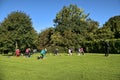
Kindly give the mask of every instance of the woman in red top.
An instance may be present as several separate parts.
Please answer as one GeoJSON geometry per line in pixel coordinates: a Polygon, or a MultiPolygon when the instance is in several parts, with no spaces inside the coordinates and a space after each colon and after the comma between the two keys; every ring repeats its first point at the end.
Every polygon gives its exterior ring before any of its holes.
{"type": "Polygon", "coordinates": [[[20,55],[20,50],[18,49],[16,49],[16,56],[19,57],[20,55]]]}

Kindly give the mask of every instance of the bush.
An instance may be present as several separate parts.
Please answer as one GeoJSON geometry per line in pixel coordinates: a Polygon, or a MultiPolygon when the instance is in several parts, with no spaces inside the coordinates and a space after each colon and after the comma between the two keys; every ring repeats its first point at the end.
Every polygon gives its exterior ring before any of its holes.
{"type": "MultiPolygon", "coordinates": [[[[83,43],[82,43],[85,50],[85,52],[90,53],[104,53],[105,51],[105,50],[104,46],[103,41],[99,40],[100,41],[88,41],[90,42],[86,41],[83,43]]],[[[110,53],[116,54],[120,54],[120,39],[116,39],[118,40],[115,39],[113,40],[106,40],[109,41],[110,49],[109,48],[110,53]]]]}

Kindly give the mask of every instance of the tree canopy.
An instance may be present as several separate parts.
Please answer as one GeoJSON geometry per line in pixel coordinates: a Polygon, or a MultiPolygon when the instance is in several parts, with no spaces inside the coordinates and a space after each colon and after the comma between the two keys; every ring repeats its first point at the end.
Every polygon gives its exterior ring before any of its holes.
{"type": "Polygon", "coordinates": [[[23,50],[28,47],[36,47],[36,44],[37,40],[36,42],[37,37],[37,33],[36,32],[32,26],[32,24],[31,20],[29,16],[22,12],[20,12],[16,11],[18,12],[13,12],[8,15],[7,18],[6,17],[2,23],[1,22],[0,33],[1,33],[0,36],[1,37],[0,42],[2,46],[1,45],[1,50],[4,50],[2,51],[6,50],[13,51],[17,48],[21,49],[22,50],[23,50]]]}
{"type": "Polygon", "coordinates": [[[116,16],[114,16],[109,19],[104,25],[103,27],[111,29],[109,30],[112,31],[114,34],[115,39],[116,38],[120,38],[120,15],[116,16]]]}
{"type": "Polygon", "coordinates": [[[86,21],[87,17],[89,14],[85,14],[83,9],[78,8],[77,5],[69,5],[71,6],[66,7],[68,6],[64,6],[62,10],[58,13],[57,14],[55,19],[54,20],[55,26],[57,31],[63,32],[65,30],[69,28],[73,31],[78,32],[78,34],[81,30],[83,28],[87,27],[84,22],[86,21]],[[84,23],[85,26],[83,26],[84,23]]]}

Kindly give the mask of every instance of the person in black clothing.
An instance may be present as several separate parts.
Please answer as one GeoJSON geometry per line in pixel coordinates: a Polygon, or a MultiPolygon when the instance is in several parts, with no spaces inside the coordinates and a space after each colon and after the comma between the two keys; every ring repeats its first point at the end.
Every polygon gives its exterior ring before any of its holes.
{"type": "Polygon", "coordinates": [[[58,50],[57,47],[54,51],[54,55],[58,55],[58,50]]]}
{"type": "Polygon", "coordinates": [[[105,55],[106,57],[109,56],[109,42],[107,41],[104,42],[105,48],[105,55]]]}

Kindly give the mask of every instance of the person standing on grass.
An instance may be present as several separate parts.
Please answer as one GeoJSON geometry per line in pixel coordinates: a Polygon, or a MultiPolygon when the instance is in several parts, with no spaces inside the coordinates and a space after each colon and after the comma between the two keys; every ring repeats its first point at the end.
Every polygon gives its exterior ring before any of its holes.
{"type": "Polygon", "coordinates": [[[58,50],[57,47],[54,51],[54,55],[58,55],[58,50]]]}
{"type": "Polygon", "coordinates": [[[82,47],[78,49],[78,57],[82,52],[82,55],[84,55],[84,51],[82,47]]]}
{"type": "Polygon", "coordinates": [[[29,57],[29,48],[27,48],[25,52],[25,56],[28,57],[29,57]]]}
{"type": "Polygon", "coordinates": [[[20,55],[20,50],[18,49],[16,49],[16,53],[15,51],[17,57],[21,56],[20,55]]]}
{"type": "Polygon", "coordinates": [[[70,47],[68,50],[68,55],[72,55],[72,49],[70,47]]]}
{"type": "Polygon", "coordinates": [[[107,41],[104,42],[105,50],[105,55],[106,57],[109,56],[109,42],[107,41]]]}
{"type": "Polygon", "coordinates": [[[83,56],[84,55],[84,51],[83,48],[80,48],[80,54],[81,52],[83,56]]]}
{"type": "Polygon", "coordinates": [[[28,48],[28,57],[31,57],[31,54],[32,52],[30,48],[28,48]]]}
{"type": "Polygon", "coordinates": [[[42,56],[38,56],[38,59],[43,59],[44,58],[46,53],[47,53],[47,49],[46,48],[42,50],[41,49],[40,55],[42,56]]]}

